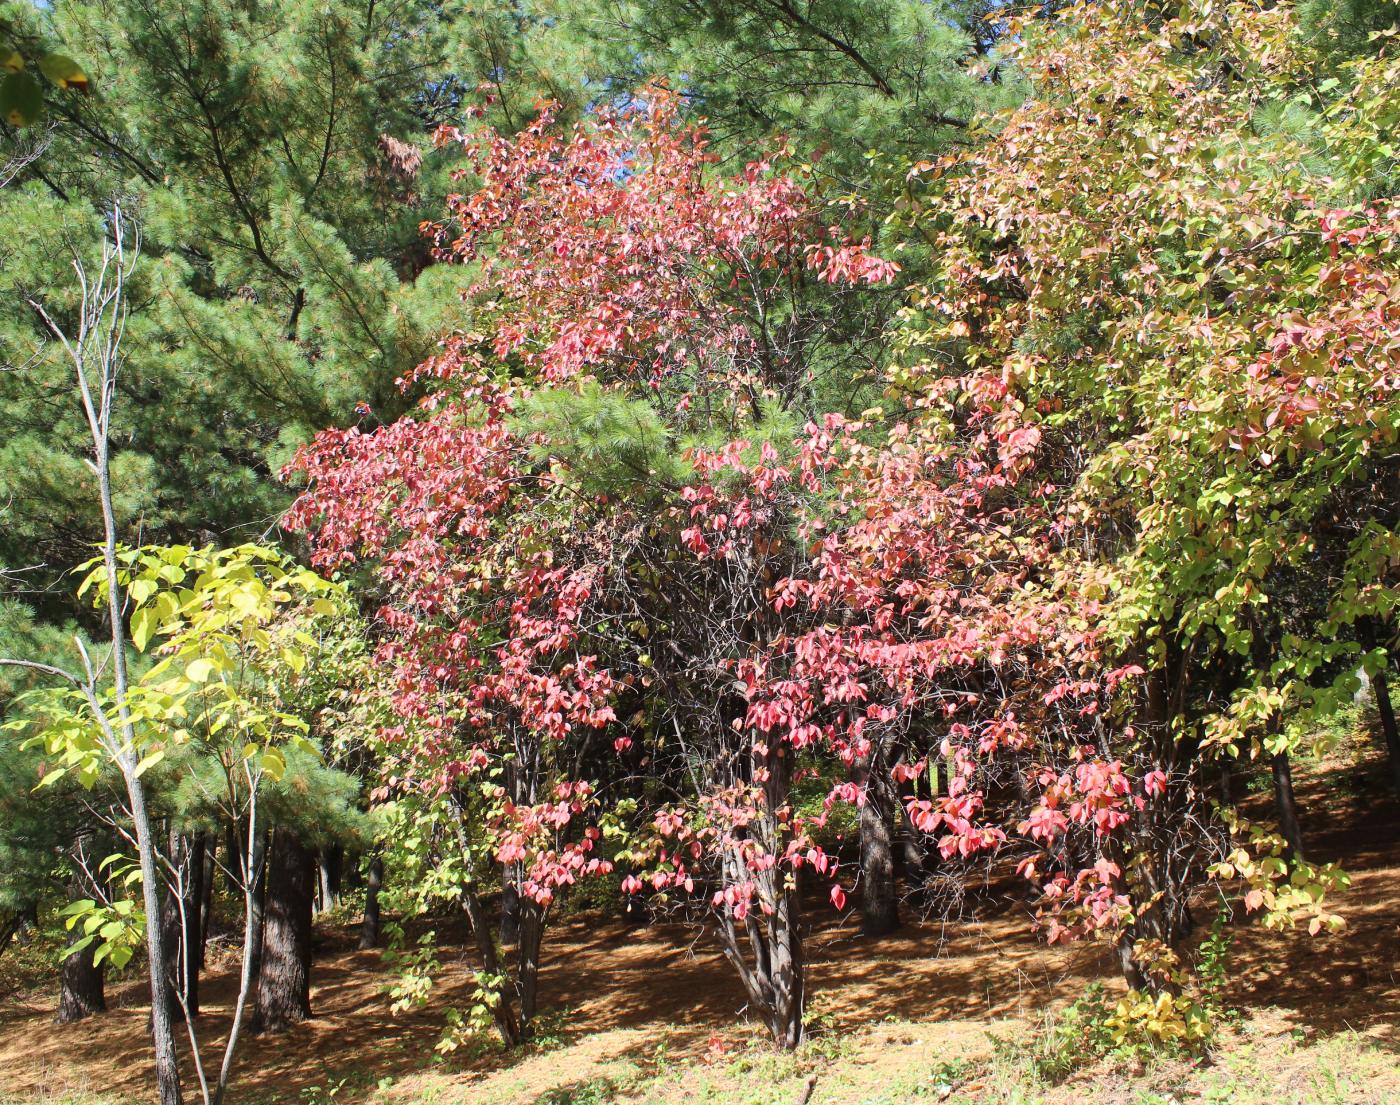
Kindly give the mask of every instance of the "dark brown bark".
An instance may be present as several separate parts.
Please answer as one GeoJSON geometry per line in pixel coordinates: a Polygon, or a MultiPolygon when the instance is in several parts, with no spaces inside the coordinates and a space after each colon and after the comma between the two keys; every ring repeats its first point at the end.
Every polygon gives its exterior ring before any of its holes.
{"type": "MultiPolygon", "coordinates": [[[[224,848],[226,860],[225,867],[225,892],[231,895],[241,896],[242,892],[239,871],[240,838],[232,824],[226,827],[225,833],[224,848]]],[[[242,827],[246,829],[246,824],[242,827]]]]}
{"type": "Polygon", "coordinates": [[[520,1001],[519,1014],[522,1034],[527,1040],[531,1035],[531,1025],[537,1010],[538,978],[540,955],[544,926],[544,912],[538,904],[527,898],[521,898],[519,912],[519,933],[517,967],[517,976],[520,1001]]]}
{"type": "Polygon", "coordinates": [[[204,898],[205,858],[206,846],[204,837],[200,835],[193,838],[189,851],[189,883],[183,918],[183,949],[184,983],[186,999],[192,1016],[199,1013],[199,978],[203,960],[203,938],[202,913],[204,898]]]}
{"type": "Polygon", "coordinates": [[[255,1033],[277,1033],[311,1016],[310,985],[312,921],[316,858],[289,829],[279,828],[274,830],[268,856],[267,885],[256,1001],[251,1027],[255,1033]]]}
{"type": "MultiPolygon", "coordinates": [[[[89,944],[83,948],[69,953],[62,962],[60,976],[60,1002],[55,1022],[59,1024],[69,1024],[106,1010],[105,995],[105,968],[94,964],[95,944],[89,944]]],[[[76,925],[68,942],[73,945],[82,935],[82,925],[76,925]]]]}
{"type": "Polygon", "coordinates": [[[1383,670],[1376,673],[1372,680],[1372,686],[1380,718],[1383,739],[1387,750],[1392,781],[1398,799],[1400,796],[1400,734],[1397,730],[1397,722],[1390,696],[1387,673],[1383,670]]]}
{"type": "MultiPolygon", "coordinates": [[[[183,989],[184,976],[181,964],[182,936],[179,900],[168,885],[162,885],[160,895],[160,926],[163,954],[164,1004],[167,1018],[174,1023],[181,1023],[184,1018],[179,996],[183,989]]],[[[166,854],[172,866],[179,867],[183,859],[181,836],[171,828],[166,835],[166,854]]]]}
{"type": "Polygon", "coordinates": [[[199,949],[197,961],[201,969],[205,963],[213,913],[213,898],[217,869],[216,855],[217,843],[214,837],[207,835],[204,839],[204,848],[199,915],[199,949]]]}
{"type": "Polygon", "coordinates": [[[503,946],[518,944],[521,937],[521,902],[517,884],[512,880],[507,878],[503,887],[501,899],[500,934],[500,941],[503,946]]]}
{"type": "Polygon", "coordinates": [[[1301,829],[1296,808],[1289,756],[1285,751],[1272,756],[1271,766],[1280,831],[1289,848],[1290,858],[1301,861],[1304,857],[1301,829]]]}
{"type": "MultiPolygon", "coordinates": [[[[498,955],[493,933],[494,928],[474,886],[469,885],[464,888],[463,902],[485,973],[496,978],[508,978],[508,971],[498,955]]],[[[492,1009],[502,1040],[507,1047],[514,1047],[523,1042],[525,1037],[516,1014],[516,1006],[509,982],[492,1009]]]]}
{"type": "Polygon", "coordinates": [[[865,787],[865,800],[860,809],[859,825],[861,858],[862,912],[862,933],[872,938],[887,935],[900,927],[892,838],[892,803],[885,787],[868,771],[863,771],[865,787]]]}
{"type": "Polygon", "coordinates": [[[1133,956],[1134,935],[1129,928],[1123,931],[1118,937],[1116,949],[1120,970],[1126,983],[1131,990],[1145,990],[1147,981],[1141,967],[1133,956]]]}
{"type": "Polygon", "coordinates": [[[380,910],[379,897],[383,882],[383,857],[377,850],[369,862],[366,883],[366,898],[359,943],[361,950],[377,947],[380,935],[380,910]]]}

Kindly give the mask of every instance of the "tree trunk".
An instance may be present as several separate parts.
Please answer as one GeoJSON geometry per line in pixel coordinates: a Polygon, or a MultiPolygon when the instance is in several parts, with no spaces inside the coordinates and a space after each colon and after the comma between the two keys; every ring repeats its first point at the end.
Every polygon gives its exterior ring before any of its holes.
{"type": "Polygon", "coordinates": [[[1116,944],[1116,951],[1121,972],[1128,987],[1133,990],[1145,990],[1148,983],[1140,965],[1133,955],[1134,935],[1130,928],[1126,928],[1119,934],[1116,944]]]}
{"type": "Polygon", "coordinates": [[[323,912],[333,910],[339,904],[343,850],[338,844],[321,849],[319,856],[319,880],[320,908],[323,912]]]}
{"type": "Polygon", "coordinates": [[[507,980],[492,1011],[503,1042],[508,1047],[514,1047],[523,1042],[522,1028],[517,1018],[514,997],[509,983],[507,966],[501,962],[495,943],[492,926],[474,885],[469,884],[463,888],[463,903],[486,975],[507,980]]]}
{"type": "MultiPolygon", "coordinates": [[[[722,880],[731,886],[752,882],[756,900],[741,918],[730,903],[717,906],[721,944],[727,958],[735,968],[748,995],[751,1009],[765,1022],[775,1043],[784,1050],[794,1050],[803,1040],[805,1004],[805,966],[800,928],[800,906],[798,892],[780,863],[756,872],[751,868],[742,842],[726,851],[722,880]]],[[[789,751],[781,745],[769,752],[752,751],[753,776],[763,778],[764,810],[749,823],[746,830],[770,857],[783,855],[790,829],[776,814],[791,803],[789,751]]]]}
{"type": "Polygon", "coordinates": [[[531,1025],[537,1009],[538,975],[544,924],[544,911],[535,901],[520,898],[517,979],[517,983],[520,996],[519,1016],[522,1036],[528,1040],[531,1035],[531,1025]]]}
{"type": "Polygon", "coordinates": [[[33,940],[38,928],[38,904],[30,902],[21,907],[15,925],[15,938],[20,947],[27,947],[33,940]]]}
{"type": "MultiPolygon", "coordinates": [[[[201,969],[205,964],[207,956],[207,947],[213,914],[213,897],[217,871],[217,863],[216,859],[217,845],[216,838],[207,835],[204,839],[204,856],[199,915],[199,943],[198,964],[201,969]]],[[[230,856],[230,862],[236,862],[236,858],[230,856]]]]}
{"type": "Polygon", "coordinates": [[[377,849],[369,861],[366,885],[366,899],[359,944],[360,949],[368,949],[377,947],[380,933],[380,913],[379,896],[383,881],[383,856],[377,849]]]}
{"type": "Polygon", "coordinates": [[[891,828],[892,812],[887,791],[869,771],[865,771],[865,799],[859,810],[862,899],[862,932],[869,937],[885,936],[899,928],[898,893],[895,875],[891,828]]]}
{"type": "MultiPolygon", "coordinates": [[[[160,924],[164,957],[163,973],[166,1014],[172,1022],[179,1023],[184,1019],[177,988],[182,986],[184,978],[181,942],[182,932],[178,899],[169,887],[165,887],[161,896],[160,924]]],[[[173,832],[169,838],[171,863],[178,864],[179,858],[175,848],[178,842],[173,832]]]]}
{"type": "Polygon", "coordinates": [[[239,839],[233,824],[226,825],[224,847],[226,859],[225,874],[225,892],[231,895],[242,896],[243,891],[239,881],[238,860],[240,852],[239,839]]]}
{"type": "MultiPolygon", "coordinates": [[[[165,956],[160,923],[145,925],[152,1008],[151,1025],[160,1105],[183,1105],[183,1095],[173,1029],[166,1000],[165,956]]],[[[161,918],[160,877],[157,865],[157,845],[145,799],[144,785],[136,772],[137,765],[133,753],[123,750],[121,765],[135,832],[142,875],[143,905],[147,918],[161,918]]],[[[109,590],[116,575],[115,570],[109,570],[109,590]]],[[[119,639],[113,649],[124,647],[119,639]]]]}
{"type": "MultiPolygon", "coordinates": [[[[69,1024],[106,1010],[104,986],[104,969],[94,963],[95,945],[90,944],[80,950],[70,952],[61,964],[59,1009],[55,1021],[59,1024],[69,1024]]],[[[69,944],[75,943],[82,936],[82,926],[77,924],[70,935],[69,944]]]]}
{"type": "Polygon", "coordinates": [[[204,850],[202,837],[187,838],[172,829],[168,835],[169,860],[182,877],[182,896],[178,897],[169,888],[162,898],[161,927],[165,958],[165,975],[168,1015],[172,1021],[183,1022],[187,1010],[190,1017],[199,1015],[198,990],[201,950],[200,912],[203,895],[204,850]]]}
{"type": "Polygon", "coordinates": [[[1400,797],[1400,734],[1397,730],[1396,716],[1390,697],[1387,673],[1382,669],[1372,678],[1372,687],[1380,718],[1383,738],[1386,746],[1393,785],[1398,799],[1400,797]]]}
{"type": "Polygon", "coordinates": [[[192,839],[189,851],[189,884],[183,919],[183,952],[185,996],[191,1016],[199,1015],[199,981],[203,958],[203,935],[202,912],[205,895],[204,891],[206,842],[202,834],[192,839]]]}
{"type": "Polygon", "coordinates": [[[1289,757],[1287,752],[1279,752],[1272,757],[1271,766],[1281,834],[1287,843],[1291,858],[1300,862],[1304,858],[1301,830],[1297,814],[1289,757]]]}
{"type": "Polygon", "coordinates": [[[281,828],[274,830],[268,858],[267,890],[264,911],[261,958],[252,1031],[277,1033],[312,1016],[309,993],[315,857],[290,830],[281,828]]]}
{"type": "Polygon", "coordinates": [[[502,945],[517,945],[521,939],[521,901],[517,883],[512,875],[516,874],[516,868],[514,864],[504,876],[501,900],[500,933],[500,941],[502,945]]]}

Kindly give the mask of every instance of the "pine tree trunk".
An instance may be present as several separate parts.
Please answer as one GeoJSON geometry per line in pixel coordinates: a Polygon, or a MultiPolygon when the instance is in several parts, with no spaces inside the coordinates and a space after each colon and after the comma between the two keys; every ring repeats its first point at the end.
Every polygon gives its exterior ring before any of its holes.
{"type": "Polygon", "coordinates": [[[365,907],[360,936],[359,947],[363,949],[377,948],[380,932],[380,910],[379,897],[383,882],[383,861],[382,854],[376,851],[369,861],[366,888],[365,907]]]}
{"type": "MultiPolygon", "coordinates": [[[[211,836],[204,836],[205,845],[203,871],[201,886],[202,891],[199,912],[199,943],[198,964],[202,970],[207,958],[207,945],[210,934],[213,911],[213,899],[215,883],[217,875],[217,840],[211,836]]],[[[237,862],[231,858],[231,862],[237,862]]]]}
{"type": "Polygon", "coordinates": [[[205,860],[206,844],[202,834],[192,838],[189,857],[189,884],[183,919],[183,955],[185,995],[191,1016],[199,1014],[199,983],[203,957],[203,938],[202,911],[204,899],[205,860]]]}
{"type": "Polygon", "coordinates": [[[1372,687],[1380,717],[1383,738],[1386,746],[1393,785],[1396,791],[1397,798],[1400,798],[1400,731],[1397,731],[1397,722],[1390,696],[1387,673],[1383,670],[1376,673],[1372,681],[1372,687]]]}
{"type": "MultiPolygon", "coordinates": [[[[69,953],[62,962],[60,977],[60,995],[59,1008],[55,1021],[59,1024],[69,1024],[106,1010],[104,968],[94,964],[95,945],[89,944],[81,950],[69,953]]],[[[81,935],[81,926],[75,926],[69,940],[71,946],[81,935]]]]}
{"type": "Polygon", "coordinates": [[[898,892],[895,874],[891,826],[892,817],[887,794],[878,779],[872,779],[867,770],[865,800],[860,809],[859,827],[860,831],[862,901],[862,932],[869,937],[885,936],[899,928],[898,892]]]}
{"type": "MultiPolygon", "coordinates": [[[[176,988],[183,988],[184,974],[181,963],[181,930],[179,902],[169,886],[162,886],[160,897],[160,919],[161,941],[164,955],[163,970],[165,1015],[175,1024],[185,1020],[176,988]]],[[[167,858],[173,866],[179,867],[182,861],[181,849],[182,841],[178,834],[172,830],[166,833],[167,858]]]]}
{"type": "Polygon", "coordinates": [[[1271,766],[1281,835],[1288,844],[1291,858],[1300,861],[1304,858],[1301,829],[1298,818],[1294,794],[1290,761],[1287,752],[1280,752],[1272,757],[1271,766]]]}
{"type": "Polygon", "coordinates": [[[228,859],[225,870],[225,892],[231,895],[242,896],[242,889],[239,882],[239,867],[237,859],[240,853],[239,838],[233,825],[226,826],[224,844],[225,854],[228,859]]]}
{"type": "Polygon", "coordinates": [[[313,902],[316,864],[315,857],[288,829],[274,829],[269,855],[260,965],[255,1009],[251,1027],[253,1032],[278,1033],[312,1015],[309,996],[313,902]]]}

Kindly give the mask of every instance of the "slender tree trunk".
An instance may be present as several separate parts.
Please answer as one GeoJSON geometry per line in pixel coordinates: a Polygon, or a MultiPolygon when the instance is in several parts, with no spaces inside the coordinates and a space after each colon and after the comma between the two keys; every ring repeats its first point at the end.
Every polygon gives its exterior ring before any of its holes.
{"type": "Polygon", "coordinates": [[[191,839],[189,851],[189,887],[183,915],[183,952],[185,997],[191,1016],[199,1014],[199,980],[203,960],[202,913],[204,898],[205,858],[206,844],[202,834],[191,839]]]}
{"type": "MultiPolygon", "coordinates": [[[[755,872],[750,869],[746,849],[738,844],[727,851],[721,877],[728,886],[752,881],[756,890],[756,900],[741,918],[730,903],[718,907],[719,935],[725,955],[734,966],[747,993],[752,1010],[762,1018],[779,1048],[794,1050],[803,1040],[805,1007],[805,966],[800,927],[800,903],[796,889],[780,864],[755,872]]],[[[746,830],[770,856],[783,855],[788,827],[776,814],[790,802],[790,766],[788,750],[780,746],[769,753],[752,752],[753,775],[763,778],[765,811],[749,823],[746,830]]]]}
{"type": "MultiPolygon", "coordinates": [[[[104,969],[94,963],[95,947],[91,943],[80,950],[71,952],[65,956],[61,966],[59,1007],[55,1021],[59,1024],[69,1024],[106,1010],[104,969]]],[[[82,936],[81,926],[75,926],[69,937],[70,946],[82,936]]]]}
{"type": "Polygon", "coordinates": [[[343,855],[343,850],[338,844],[324,847],[319,853],[319,876],[320,908],[322,912],[332,910],[339,904],[343,855]]]}
{"type": "Polygon", "coordinates": [[[238,860],[240,849],[236,829],[233,824],[228,824],[225,829],[224,849],[226,858],[225,875],[225,890],[228,894],[241,896],[242,890],[239,881],[238,860]]]}
{"type": "Polygon", "coordinates": [[[359,947],[363,949],[377,948],[380,932],[380,908],[379,897],[383,882],[383,856],[377,849],[370,859],[367,873],[365,907],[360,936],[359,947]]]}
{"type": "Polygon", "coordinates": [[[1383,738],[1386,746],[1393,785],[1398,799],[1400,797],[1400,733],[1397,729],[1397,722],[1390,696],[1387,673],[1382,669],[1372,678],[1372,688],[1380,718],[1383,738]]]}
{"type": "MultiPolygon", "coordinates": [[[[166,1000],[165,956],[160,923],[147,923],[146,932],[152,1008],[151,1026],[154,1048],[158,1091],[161,1105],[183,1105],[183,1096],[173,1030],[166,1000]]],[[[156,845],[146,804],[144,786],[136,773],[137,765],[133,755],[123,755],[122,769],[137,842],[142,878],[143,907],[148,918],[161,918],[160,877],[156,864],[156,845]]],[[[113,569],[109,578],[116,578],[113,569]]]]}
{"type": "Polygon", "coordinates": [[[1290,759],[1287,752],[1279,752],[1272,757],[1271,765],[1280,831],[1288,845],[1291,858],[1301,861],[1304,857],[1301,828],[1299,823],[1295,801],[1290,759]]]}
{"type": "Polygon", "coordinates": [[[463,903],[486,975],[507,980],[493,1008],[493,1014],[503,1041],[507,1047],[515,1047],[524,1040],[521,1026],[516,1014],[516,1005],[508,977],[508,967],[502,963],[495,944],[494,929],[474,885],[468,884],[463,891],[463,903]]]}
{"type": "MultiPolygon", "coordinates": [[[[161,896],[161,909],[160,922],[164,955],[165,1001],[168,1017],[175,1023],[181,1023],[184,1018],[178,991],[184,980],[185,974],[182,963],[182,931],[179,899],[167,886],[161,896]]],[[[178,837],[173,832],[168,835],[170,861],[177,866],[180,862],[178,837]]]]}
{"type": "Polygon", "coordinates": [[[238,996],[235,1000],[233,1020],[226,1042],[212,1105],[222,1105],[232,1074],[233,1061],[242,1030],[247,1006],[259,978],[262,949],[264,911],[262,894],[265,883],[267,833],[261,828],[255,800],[251,805],[249,820],[250,835],[246,852],[240,847],[231,848],[227,858],[229,870],[238,870],[243,887],[244,933],[238,996]]]}
{"type": "Polygon", "coordinates": [[[1130,927],[1120,932],[1116,945],[1116,949],[1120,970],[1128,987],[1134,990],[1146,990],[1147,980],[1142,969],[1133,955],[1135,936],[1130,927]]]}
{"type": "Polygon", "coordinates": [[[80,318],[76,334],[71,337],[58,327],[40,304],[30,301],[62,344],[75,369],[75,376],[90,434],[103,524],[103,570],[106,584],[105,619],[110,630],[111,692],[116,703],[115,722],[99,698],[96,669],[83,651],[86,682],[74,680],[84,694],[102,732],[102,741],[122,774],[139,858],[152,1008],[152,1032],[160,1105],[182,1105],[182,1092],[174,1036],[166,1005],[157,843],[139,769],[141,750],[127,701],[129,685],[124,616],[126,605],[117,559],[118,533],[110,476],[110,428],[117,378],[123,358],[120,346],[127,316],[125,281],[134,270],[139,241],[129,261],[124,244],[126,224],[119,204],[113,204],[109,226],[112,241],[104,242],[102,264],[89,282],[80,259],[74,261],[83,285],[80,318]]]}
{"type": "Polygon", "coordinates": [[[500,941],[502,945],[517,945],[521,939],[521,901],[518,887],[513,870],[503,878],[500,913],[500,941]]]}
{"type": "Polygon", "coordinates": [[[545,918],[543,909],[536,903],[526,898],[520,899],[517,982],[520,996],[519,1015],[522,1035],[527,1039],[531,1036],[531,1024],[537,1011],[538,975],[545,918]]]}
{"type": "Polygon", "coordinates": [[[774,917],[773,930],[772,973],[775,1001],[771,1029],[776,1043],[784,1050],[795,1050],[803,1041],[805,1006],[805,964],[800,932],[800,906],[796,893],[788,892],[783,894],[774,917]]]}
{"type": "Polygon", "coordinates": [[[267,896],[263,926],[262,951],[252,1031],[277,1033],[312,1016],[309,993],[315,857],[289,829],[274,829],[268,860],[267,896]]]}
{"type": "Polygon", "coordinates": [[[859,812],[862,900],[862,932],[869,937],[885,936],[900,927],[892,838],[892,812],[885,787],[867,770],[863,770],[866,797],[859,812]]]}
{"type": "MultiPolygon", "coordinates": [[[[198,964],[202,970],[207,958],[207,947],[213,914],[213,899],[217,870],[216,854],[217,844],[215,836],[203,836],[204,847],[199,914],[199,943],[198,964]]],[[[229,862],[237,862],[231,856],[229,862]]]]}

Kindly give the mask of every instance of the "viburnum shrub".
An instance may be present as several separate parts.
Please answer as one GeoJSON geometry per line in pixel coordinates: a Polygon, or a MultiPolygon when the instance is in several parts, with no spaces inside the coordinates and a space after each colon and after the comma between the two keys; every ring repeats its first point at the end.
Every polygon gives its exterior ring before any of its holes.
{"type": "Polygon", "coordinates": [[[1020,59],[1038,91],[978,149],[912,169],[906,200],[912,224],[936,252],[939,273],[912,296],[905,331],[911,349],[894,378],[935,436],[955,437],[988,406],[1002,419],[988,440],[1025,455],[1014,485],[988,498],[1003,510],[1007,543],[1032,554],[998,561],[1023,567],[1010,608],[1035,607],[1024,643],[990,666],[1016,675],[968,689],[1017,707],[1009,741],[974,727],[970,736],[989,745],[969,790],[1038,849],[1021,863],[1044,897],[1043,923],[1052,939],[1100,929],[1116,934],[1129,981],[1153,986],[1153,965],[1191,929],[1190,894],[1205,879],[1246,877],[1245,906],[1319,927],[1341,923],[1321,902],[1341,873],[1302,862],[1297,843],[1249,827],[1229,812],[1230,761],[1240,757],[1282,758],[1305,739],[1311,715],[1335,708],[1353,688],[1356,668],[1383,669],[1389,658],[1371,642],[1393,638],[1392,621],[1397,520],[1390,472],[1397,432],[1396,373],[1400,355],[1392,176],[1381,150],[1392,140],[1395,108],[1375,89],[1394,80],[1396,62],[1380,52],[1315,85],[1320,59],[1297,31],[1291,7],[1199,4],[1148,22],[1110,4],[1077,9],[1036,33],[1020,59]],[[1015,766],[1010,786],[998,786],[993,762],[1015,766]]]}
{"type": "Polygon", "coordinates": [[[439,134],[468,147],[472,188],[450,201],[450,218],[434,230],[442,257],[476,266],[465,296],[481,332],[457,333],[403,385],[424,395],[414,415],[376,430],[327,430],[302,452],[294,467],[308,482],[288,521],[312,535],[315,562],[327,568],[370,564],[379,601],[378,627],[395,720],[384,732],[385,790],[419,818],[415,839],[434,840],[427,862],[452,873],[440,886],[466,903],[490,980],[504,978],[479,902],[488,864],[522,906],[520,954],[513,984],[496,989],[496,1020],[508,1042],[528,1034],[540,930],[553,897],[576,879],[604,871],[610,860],[594,854],[597,802],[637,802],[629,888],[667,886],[716,926],[760,1016],[786,1047],[801,1040],[804,990],[795,874],[801,867],[830,868],[793,819],[788,788],[804,734],[762,733],[751,716],[747,673],[785,639],[798,612],[772,603],[771,588],[807,557],[795,525],[820,486],[840,417],[825,412],[826,365],[866,361],[893,301],[885,289],[898,270],[834,224],[805,167],[755,163],[728,177],[713,164],[703,128],[683,123],[674,99],[651,93],[627,111],[606,111],[566,132],[546,112],[519,136],[439,134]]]}

